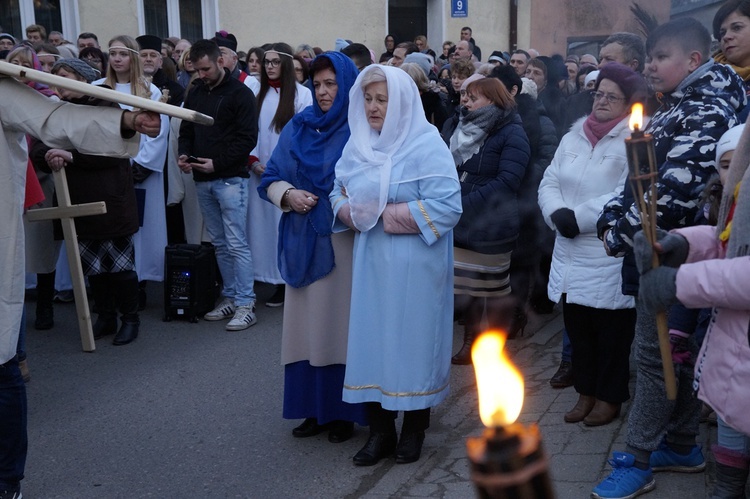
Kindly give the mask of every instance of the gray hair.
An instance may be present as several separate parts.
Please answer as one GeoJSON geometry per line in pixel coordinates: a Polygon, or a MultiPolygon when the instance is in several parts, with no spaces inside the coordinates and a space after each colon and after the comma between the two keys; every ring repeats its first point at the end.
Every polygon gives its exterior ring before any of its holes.
{"type": "Polygon", "coordinates": [[[375,66],[367,72],[367,74],[361,79],[360,86],[363,91],[370,83],[386,82],[387,80],[385,73],[379,67],[375,66]]]}

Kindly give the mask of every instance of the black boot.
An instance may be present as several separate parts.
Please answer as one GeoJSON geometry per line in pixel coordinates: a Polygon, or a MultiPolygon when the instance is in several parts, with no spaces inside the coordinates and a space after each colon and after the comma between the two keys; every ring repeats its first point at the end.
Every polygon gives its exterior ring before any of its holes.
{"type": "Polygon", "coordinates": [[[742,453],[717,445],[713,445],[712,451],[716,460],[716,482],[710,499],[745,499],[745,489],[750,471],[750,458],[742,453]]]}
{"type": "Polygon", "coordinates": [[[463,344],[459,352],[452,357],[451,363],[457,365],[468,365],[472,364],[471,354],[471,350],[476,334],[475,330],[468,324],[464,325],[464,337],[463,344]]]}
{"type": "Polygon", "coordinates": [[[115,303],[114,288],[117,284],[109,278],[110,274],[100,274],[89,276],[89,282],[92,292],[94,300],[94,305],[93,310],[98,314],[97,319],[93,326],[93,333],[94,339],[99,339],[105,336],[115,334],[117,330],[117,317],[115,303]]]}
{"type": "Polygon", "coordinates": [[[513,317],[511,321],[511,324],[508,330],[508,334],[507,339],[512,339],[516,338],[519,334],[523,335],[526,326],[528,322],[528,318],[524,310],[517,306],[514,310],[513,317]]]}
{"type": "Polygon", "coordinates": [[[48,330],[54,327],[53,301],[55,292],[54,288],[55,272],[44,274],[37,274],[37,284],[36,288],[37,292],[36,317],[34,327],[38,330],[48,330]]]}
{"type": "Polygon", "coordinates": [[[139,287],[137,275],[135,271],[127,271],[110,275],[113,282],[116,284],[116,296],[121,317],[122,323],[120,328],[113,340],[113,345],[125,345],[130,343],[138,337],[140,323],[138,314],[139,304],[139,287]]]}

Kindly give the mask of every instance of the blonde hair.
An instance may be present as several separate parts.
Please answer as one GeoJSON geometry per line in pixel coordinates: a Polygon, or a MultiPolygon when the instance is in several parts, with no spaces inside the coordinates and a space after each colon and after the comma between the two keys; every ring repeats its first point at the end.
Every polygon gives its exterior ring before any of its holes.
{"type": "MultiPolygon", "coordinates": [[[[131,94],[151,99],[152,95],[150,88],[150,84],[143,74],[139,53],[139,46],[135,39],[126,35],[118,35],[110,40],[108,44],[110,48],[117,42],[128,49],[130,61],[128,83],[131,83],[131,94]]],[[[117,76],[110,62],[107,67],[107,71],[105,80],[105,84],[114,89],[118,83],[117,76]]]]}
{"type": "Polygon", "coordinates": [[[400,68],[406,72],[414,81],[417,87],[420,92],[425,92],[429,90],[429,82],[422,68],[418,64],[414,63],[403,63],[400,68]]]}
{"type": "Polygon", "coordinates": [[[14,49],[7,55],[5,60],[8,62],[15,58],[19,58],[24,62],[28,63],[33,70],[34,66],[34,58],[33,54],[36,54],[31,47],[24,45],[20,45],[14,49]]]}

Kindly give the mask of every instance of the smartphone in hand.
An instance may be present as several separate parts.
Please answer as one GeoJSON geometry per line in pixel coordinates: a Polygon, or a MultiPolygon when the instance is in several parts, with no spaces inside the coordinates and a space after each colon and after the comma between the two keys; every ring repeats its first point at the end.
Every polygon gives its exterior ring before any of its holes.
{"type": "Polygon", "coordinates": [[[197,163],[202,164],[203,162],[198,158],[194,156],[190,155],[187,158],[187,162],[190,163],[197,163]]]}

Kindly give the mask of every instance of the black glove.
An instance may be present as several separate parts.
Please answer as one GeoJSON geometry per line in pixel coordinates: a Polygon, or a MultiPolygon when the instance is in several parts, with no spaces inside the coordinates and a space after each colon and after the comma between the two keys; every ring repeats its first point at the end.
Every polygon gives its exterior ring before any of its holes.
{"type": "MultiPolygon", "coordinates": [[[[665,231],[661,229],[656,230],[657,242],[661,245],[662,251],[659,253],[661,265],[676,268],[686,261],[689,253],[689,244],[685,238],[681,235],[665,231]]],[[[653,248],[648,242],[642,230],[635,234],[633,249],[637,268],[641,274],[648,271],[652,268],[652,262],[653,248]]]]}
{"type": "Polygon", "coordinates": [[[137,163],[133,162],[131,166],[133,177],[135,183],[141,183],[153,173],[153,171],[148,169],[137,163]]]}
{"type": "Polygon", "coordinates": [[[665,310],[670,306],[678,302],[676,295],[676,279],[677,269],[670,267],[661,266],[647,271],[640,276],[638,297],[644,307],[652,313],[665,310]]]}
{"type": "Polygon", "coordinates": [[[561,208],[551,214],[551,220],[555,224],[557,231],[564,237],[574,239],[580,232],[573,210],[566,208],[561,208]]]}

